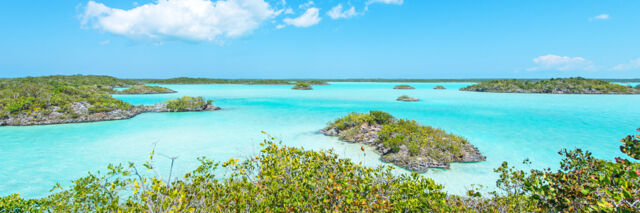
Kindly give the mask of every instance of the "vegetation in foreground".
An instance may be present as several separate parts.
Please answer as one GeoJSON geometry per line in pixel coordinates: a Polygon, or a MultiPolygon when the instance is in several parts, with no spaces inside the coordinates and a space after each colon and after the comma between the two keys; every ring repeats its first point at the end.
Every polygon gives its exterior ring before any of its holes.
{"type": "Polygon", "coordinates": [[[305,82],[312,85],[325,85],[329,84],[325,81],[319,80],[286,80],[264,79],[223,79],[201,78],[177,77],[179,78],[159,79],[141,79],[135,80],[141,82],[155,84],[239,84],[262,85],[292,85],[298,82],[305,82]]]}
{"type": "MultiPolygon", "coordinates": [[[[233,158],[222,164],[200,157],[201,166],[179,179],[167,179],[157,176],[145,176],[143,170],[155,170],[154,155],[140,168],[131,162],[127,166],[110,164],[106,173],[91,173],[87,176],[74,181],[72,186],[65,188],[56,185],[52,195],[39,199],[23,199],[16,194],[0,198],[0,208],[5,212],[308,212],[326,211],[347,212],[638,212],[640,200],[639,163],[619,158],[612,162],[593,158],[591,153],[578,150],[559,152],[565,157],[559,170],[554,171],[550,169],[525,171],[517,170],[505,163],[495,170],[500,176],[495,185],[500,190],[483,194],[480,190],[469,190],[466,196],[451,195],[442,191],[444,187],[416,173],[393,175],[391,166],[368,168],[339,157],[331,151],[312,151],[289,147],[273,142],[274,138],[262,142],[261,154],[242,161],[233,158]],[[223,177],[216,176],[221,170],[227,172],[223,177]]],[[[629,135],[622,140],[621,151],[635,159],[640,159],[640,135],[629,135]]]]}
{"type": "Polygon", "coordinates": [[[403,96],[399,96],[396,100],[398,101],[411,102],[416,102],[420,100],[417,98],[412,97],[405,95],[401,95],[403,96]]]}
{"type": "Polygon", "coordinates": [[[388,162],[416,172],[424,172],[433,167],[442,168],[449,168],[451,162],[475,162],[485,160],[477,148],[471,144],[463,137],[447,133],[443,130],[427,126],[423,126],[412,120],[397,119],[385,112],[379,111],[371,111],[365,114],[357,113],[351,113],[328,124],[321,132],[329,136],[337,136],[343,141],[368,144],[375,147],[381,155],[381,161],[388,162]]]}
{"type": "Polygon", "coordinates": [[[459,89],[465,91],[489,92],[510,93],[542,93],[565,94],[639,94],[640,90],[636,87],[636,88],[611,83],[607,81],[588,79],[578,77],[576,78],[559,78],[537,81],[530,81],[513,79],[511,80],[495,80],[483,82],[459,89]]]}
{"type": "Polygon", "coordinates": [[[296,83],[292,89],[297,90],[311,90],[313,89],[310,84],[303,82],[300,82],[296,83]]]}
{"type": "Polygon", "coordinates": [[[404,85],[404,84],[402,85],[398,85],[394,86],[393,90],[394,89],[415,89],[415,88],[409,85],[404,85]]]}
{"type": "Polygon", "coordinates": [[[171,93],[175,93],[177,92],[168,88],[157,86],[139,85],[135,85],[131,87],[120,91],[115,91],[116,94],[160,94],[171,93]]]}

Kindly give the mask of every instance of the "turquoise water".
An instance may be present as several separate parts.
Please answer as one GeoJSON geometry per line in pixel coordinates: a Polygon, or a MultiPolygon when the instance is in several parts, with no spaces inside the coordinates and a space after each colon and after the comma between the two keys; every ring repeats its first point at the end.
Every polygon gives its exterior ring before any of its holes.
{"type": "Polygon", "coordinates": [[[640,83],[636,82],[628,82],[626,83],[616,82],[614,83],[627,86],[631,86],[634,87],[638,85],[639,83],[640,85],[640,83]]]}
{"type": "MultiPolygon", "coordinates": [[[[258,152],[260,143],[266,137],[259,132],[263,130],[293,146],[311,149],[334,149],[336,153],[371,166],[383,165],[370,147],[364,154],[358,145],[345,143],[317,133],[327,122],[353,111],[384,110],[397,117],[414,119],[423,124],[435,126],[466,137],[488,157],[486,162],[453,165],[450,170],[431,170],[424,175],[446,186],[446,191],[460,194],[472,184],[494,185],[497,177],[492,171],[504,160],[517,164],[528,157],[536,168],[551,167],[555,168],[560,159],[556,152],[563,148],[583,148],[593,151],[597,157],[611,159],[618,155],[619,139],[631,133],[640,126],[640,95],[559,95],[537,94],[506,94],[463,92],[456,90],[469,84],[463,83],[443,83],[447,90],[433,90],[434,83],[411,83],[417,90],[392,90],[394,83],[334,83],[326,86],[315,86],[313,91],[297,91],[281,85],[163,85],[179,92],[174,94],[150,95],[119,95],[115,97],[136,104],[152,104],[185,95],[200,96],[214,100],[223,110],[211,112],[147,113],[128,120],[75,124],[21,127],[0,127],[0,196],[18,192],[24,197],[39,197],[49,194],[48,190],[57,182],[67,186],[71,180],[86,175],[88,171],[104,170],[108,163],[143,162],[154,147],[163,156],[179,156],[175,165],[179,174],[197,167],[196,157],[203,156],[222,161],[232,157],[244,158],[258,152]],[[395,102],[395,98],[404,94],[420,98],[420,103],[395,102]]],[[[167,177],[170,160],[158,155],[159,174],[167,177]]],[[[398,168],[397,173],[407,172],[398,168]]]]}

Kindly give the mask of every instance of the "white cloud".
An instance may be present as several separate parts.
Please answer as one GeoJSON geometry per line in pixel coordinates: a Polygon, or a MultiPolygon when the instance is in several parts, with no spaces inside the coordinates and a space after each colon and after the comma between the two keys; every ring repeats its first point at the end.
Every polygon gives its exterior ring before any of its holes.
{"type": "Polygon", "coordinates": [[[284,14],[293,14],[294,13],[292,9],[293,8],[287,8],[284,12],[284,14]]]}
{"type": "Polygon", "coordinates": [[[296,18],[287,18],[283,19],[283,20],[286,24],[291,25],[298,27],[309,27],[319,23],[321,19],[319,16],[319,9],[314,7],[307,9],[305,13],[300,16],[296,18]]]}
{"type": "Polygon", "coordinates": [[[403,0],[368,0],[366,4],[368,5],[376,3],[388,4],[392,4],[399,5],[403,4],[403,0]]]}
{"type": "Polygon", "coordinates": [[[309,1],[303,4],[301,4],[300,3],[299,8],[303,9],[312,7],[315,3],[313,2],[315,1],[309,1]]]}
{"type": "Polygon", "coordinates": [[[215,1],[207,0],[159,0],[154,3],[144,4],[129,10],[111,8],[101,3],[89,1],[81,17],[83,26],[87,26],[108,32],[132,38],[140,38],[158,40],[169,38],[174,38],[198,41],[215,41],[225,37],[236,37],[248,34],[259,27],[262,23],[276,16],[275,12],[268,3],[263,0],[219,0],[215,1]]]}
{"type": "Polygon", "coordinates": [[[292,14],[294,13],[292,9],[290,8],[286,8],[288,9],[280,9],[276,11],[275,11],[274,15],[276,16],[280,16],[279,15],[284,13],[285,14],[292,14]]]}
{"type": "Polygon", "coordinates": [[[359,14],[355,11],[355,7],[352,6],[351,8],[347,10],[343,10],[343,8],[342,4],[338,4],[338,5],[332,8],[327,14],[333,19],[348,18],[358,15],[359,14]]]}
{"type": "Polygon", "coordinates": [[[575,70],[594,70],[595,68],[594,63],[581,57],[577,57],[561,56],[549,54],[548,55],[540,56],[533,59],[533,62],[538,65],[532,68],[526,69],[530,71],[545,70],[556,70],[560,71],[575,70]]]}
{"type": "Polygon", "coordinates": [[[365,5],[364,10],[364,11],[360,13],[363,14],[369,10],[369,5],[378,3],[382,4],[386,4],[401,5],[403,4],[403,0],[368,0],[365,5]]]}
{"type": "Polygon", "coordinates": [[[610,69],[612,70],[621,71],[625,70],[629,70],[640,69],[640,58],[638,58],[636,59],[630,60],[628,63],[620,64],[617,65],[610,69]]]}
{"type": "Polygon", "coordinates": [[[602,14],[595,16],[589,19],[592,20],[605,20],[610,18],[609,14],[602,14]]]}
{"type": "Polygon", "coordinates": [[[281,24],[277,25],[276,24],[276,29],[281,29],[285,27],[285,25],[281,24]]]}
{"type": "Polygon", "coordinates": [[[106,45],[110,44],[110,40],[105,40],[98,43],[101,45],[106,45]]]}

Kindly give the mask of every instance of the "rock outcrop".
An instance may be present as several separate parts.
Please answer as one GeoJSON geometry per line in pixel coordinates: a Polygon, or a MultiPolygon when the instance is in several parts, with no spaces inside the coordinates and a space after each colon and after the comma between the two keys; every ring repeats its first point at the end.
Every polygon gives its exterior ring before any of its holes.
{"type": "Polygon", "coordinates": [[[397,85],[392,89],[415,89],[415,88],[409,85],[397,85]]]}
{"type": "MultiPolygon", "coordinates": [[[[150,106],[135,106],[128,110],[117,109],[112,111],[100,112],[90,112],[91,104],[86,102],[70,102],[72,113],[63,114],[58,112],[59,107],[55,106],[51,106],[51,113],[46,114],[42,113],[22,113],[2,119],[0,119],[0,126],[19,126],[40,125],[89,122],[128,119],[131,118],[139,114],[149,112],[171,112],[173,111],[167,108],[167,103],[161,103],[150,106]]],[[[218,110],[221,108],[211,104],[206,104],[199,108],[192,108],[182,111],[211,111],[218,110]]]]}
{"type": "Polygon", "coordinates": [[[406,96],[401,96],[396,99],[397,101],[412,102],[416,102],[420,100],[417,98],[406,96]]]}
{"type": "Polygon", "coordinates": [[[294,87],[291,88],[294,90],[311,90],[313,89],[310,84],[302,82],[299,82],[295,84],[294,87]]]}
{"type": "MultiPolygon", "coordinates": [[[[352,126],[342,130],[335,126],[331,125],[319,131],[327,136],[336,136],[342,141],[353,143],[360,143],[375,147],[375,149],[381,156],[381,161],[394,164],[398,166],[418,173],[425,172],[430,168],[443,168],[448,169],[451,162],[477,162],[487,160],[476,147],[468,143],[455,142],[452,138],[452,143],[457,143],[458,152],[444,152],[436,146],[426,146],[420,147],[417,154],[412,152],[406,145],[400,145],[398,149],[394,150],[390,147],[386,146],[380,135],[383,125],[365,122],[358,124],[357,123],[347,124],[352,126]]],[[[451,137],[451,135],[440,134],[433,136],[441,137],[446,140],[446,137],[451,137]]]]}

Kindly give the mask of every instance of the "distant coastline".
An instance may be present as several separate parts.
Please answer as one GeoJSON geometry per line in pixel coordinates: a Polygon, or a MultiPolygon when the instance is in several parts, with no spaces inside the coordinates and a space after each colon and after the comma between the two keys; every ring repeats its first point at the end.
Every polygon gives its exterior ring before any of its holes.
{"type": "MultiPolygon", "coordinates": [[[[193,78],[182,77],[178,78],[156,79],[128,79],[139,83],[156,84],[251,84],[274,85],[293,85],[297,82],[307,82],[312,85],[325,85],[331,82],[364,82],[397,83],[409,82],[414,83],[476,83],[497,80],[507,80],[513,78],[484,78],[452,79],[403,79],[391,78],[387,79],[367,78],[356,78],[334,79],[311,78],[289,79],[233,79],[211,78],[193,78]],[[179,78],[194,79],[200,79],[190,82],[192,83],[186,82],[177,83],[174,79],[181,79],[179,78]]],[[[608,81],[614,83],[640,83],[640,78],[620,79],[602,79],[596,78],[593,80],[599,80],[608,81]]],[[[517,80],[530,81],[536,81],[547,80],[540,78],[534,78],[530,79],[522,78],[517,80]]]]}
{"type": "Polygon", "coordinates": [[[531,93],[554,94],[640,94],[640,85],[636,85],[635,87],[617,84],[606,81],[578,77],[574,78],[554,78],[546,80],[534,81],[528,81],[516,79],[487,81],[465,87],[460,89],[462,91],[483,92],[500,93],[531,93]]]}

